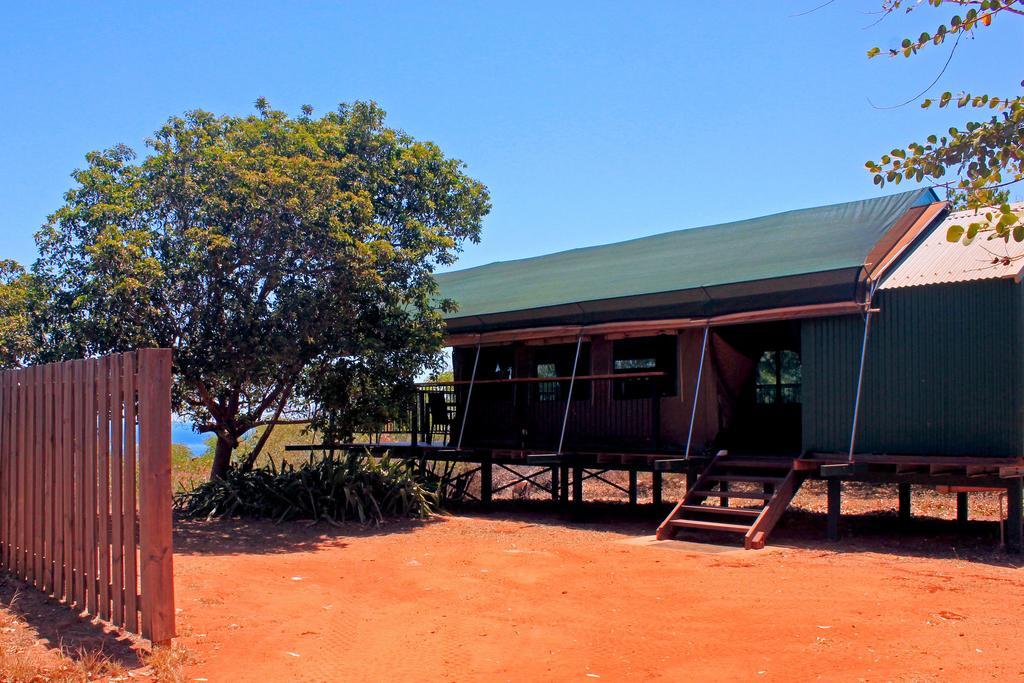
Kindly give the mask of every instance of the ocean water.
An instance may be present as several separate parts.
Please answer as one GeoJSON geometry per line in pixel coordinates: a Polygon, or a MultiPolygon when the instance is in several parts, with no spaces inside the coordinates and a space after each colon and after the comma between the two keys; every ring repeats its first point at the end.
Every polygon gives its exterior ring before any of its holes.
{"type": "Polygon", "coordinates": [[[184,444],[197,456],[202,454],[206,448],[204,441],[210,435],[206,434],[199,434],[193,431],[191,424],[176,421],[172,423],[172,442],[176,444],[184,444]]]}

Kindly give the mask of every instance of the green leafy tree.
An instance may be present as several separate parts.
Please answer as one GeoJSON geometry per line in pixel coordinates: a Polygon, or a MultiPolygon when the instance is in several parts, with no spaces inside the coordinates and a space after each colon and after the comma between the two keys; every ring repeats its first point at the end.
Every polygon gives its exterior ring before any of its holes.
{"type": "Polygon", "coordinates": [[[13,260],[0,260],[0,368],[20,368],[33,350],[32,329],[33,288],[31,276],[27,274],[22,266],[13,260]]]}
{"type": "Polygon", "coordinates": [[[295,118],[273,109],[261,98],[255,116],[233,117],[195,111],[171,119],[146,142],[150,152],[140,160],[124,145],[87,155],[87,166],[73,174],[75,185],[36,237],[41,254],[33,273],[44,288],[49,310],[41,323],[42,360],[73,357],[158,345],[174,349],[174,410],[217,439],[211,477],[224,476],[245,433],[265,426],[239,466],[251,469],[274,425],[311,417],[335,436],[388,418],[412,389],[413,378],[424,368],[437,367],[443,335],[442,314],[452,303],[438,300],[432,273],[436,265],[452,263],[465,241],[476,241],[490,204],[486,187],[466,175],[462,162],[446,157],[438,147],[386,126],[384,112],[373,103],[357,102],[317,118],[308,106],[295,118]]]}
{"type": "MultiPolygon", "coordinates": [[[[990,239],[1024,241],[1024,216],[1014,212],[1009,204],[1009,187],[1024,180],[1024,97],[1014,93],[993,95],[962,91],[956,94],[946,91],[936,98],[924,98],[920,105],[923,109],[952,107],[974,110],[983,115],[958,127],[951,127],[946,133],[929,135],[926,140],[895,148],[876,161],[865,163],[878,186],[907,180],[919,182],[929,180],[946,189],[954,208],[988,209],[967,226],[953,225],[947,235],[949,241],[973,241],[979,233],[987,233],[990,239]]],[[[899,46],[884,50],[876,46],[867,52],[869,58],[885,55],[910,58],[922,50],[952,41],[950,60],[960,40],[988,27],[995,21],[1024,17],[1024,4],[1019,0],[932,0],[909,2],[905,0],[884,0],[882,7],[883,15],[952,5],[955,13],[931,32],[923,31],[919,36],[904,38],[899,46]]]]}

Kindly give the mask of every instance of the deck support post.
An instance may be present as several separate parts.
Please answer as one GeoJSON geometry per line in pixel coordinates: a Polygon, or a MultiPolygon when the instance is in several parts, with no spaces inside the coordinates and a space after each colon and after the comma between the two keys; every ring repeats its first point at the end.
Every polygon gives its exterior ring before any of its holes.
{"type": "Polygon", "coordinates": [[[840,536],[839,529],[841,506],[842,480],[835,478],[829,478],[827,482],[827,537],[829,541],[838,541],[840,536]]]}
{"type": "Polygon", "coordinates": [[[572,478],[572,501],[574,509],[578,512],[583,502],[583,468],[575,464],[572,469],[573,473],[572,478]]]}
{"type": "Polygon", "coordinates": [[[631,468],[628,473],[629,477],[628,495],[629,499],[629,505],[634,506],[637,504],[638,494],[637,470],[631,468]]]}
{"type": "Polygon", "coordinates": [[[967,523],[969,517],[968,504],[968,492],[958,492],[956,500],[957,502],[957,521],[960,525],[967,523]]]}
{"type": "Polygon", "coordinates": [[[559,499],[559,487],[560,489],[559,477],[560,467],[556,464],[551,467],[550,481],[551,495],[552,500],[557,502],[559,499]]]}
{"type": "Polygon", "coordinates": [[[560,466],[560,499],[563,505],[568,503],[569,499],[570,473],[568,465],[564,464],[560,466]]]}
{"type": "MultiPolygon", "coordinates": [[[[730,485],[728,481],[722,481],[720,485],[720,490],[727,493],[730,489],[730,485]]],[[[721,497],[720,500],[720,505],[725,508],[729,507],[730,499],[727,497],[721,497]]]]}
{"type": "Polygon", "coordinates": [[[1005,529],[1005,544],[1007,552],[1017,554],[1021,553],[1024,542],[1024,499],[1024,488],[1022,484],[1024,478],[1011,479],[1007,486],[1007,517],[1005,529]]]}
{"type": "Polygon", "coordinates": [[[900,522],[908,522],[911,517],[911,485],[908,483],[898,483],[898,514],[900,522]]]}
{"type": "Polygon", "coordinates": [[[493,483],[493,475],[492,458],[489,452],[481,457],[480,465],[481,479],[481,490],[480,500],[483,506],[488,506],[492,503],[493,483]]]}
{"type": "Polygon", "coordinates": [[[662,503],[663,475],[661,471],[652,472],[652,503],[656,506],[663,504],[662,503]]]}

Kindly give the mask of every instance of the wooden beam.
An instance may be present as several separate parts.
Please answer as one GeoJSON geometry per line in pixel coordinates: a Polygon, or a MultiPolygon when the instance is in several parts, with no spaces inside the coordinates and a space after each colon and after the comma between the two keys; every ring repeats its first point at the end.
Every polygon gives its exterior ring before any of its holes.
{"type": "Polygon", "coordinates": [[[575,339],[582,335],[586,341],[593,335],[620,336],[652,336],[658,334],[677,332],[684,329],[701,328],[707,325],[720,326],[851,314],[860,313],[863,305],[852,301],[839,302],[775,308],[729,314],[707,318],[686,318],[640,321],[628,321],[605,323],[583,326],[558,326],[525,328],[479,333],[457,333],[446,335],[445,345],[451,347],[498,345],[516,342],[536,342],[547,340],[575,339]]]}
{"type": "Polygon", "coordinates": [[[968,501],[968,493],[965,491],[956,492],[957,510],[957,522],[960,524],[965,524],[968,520],[969,516],[968,501]]]}
{"type": "Polygon", "coordinates": [[[707,322],[712,326],[720,326],[766,322],[841,315],[849,315],[859,313],[864,309],[860,303],[850,301],[824,304],[817,304],[770,309],[738,313],[712,317],[707,322]]]}

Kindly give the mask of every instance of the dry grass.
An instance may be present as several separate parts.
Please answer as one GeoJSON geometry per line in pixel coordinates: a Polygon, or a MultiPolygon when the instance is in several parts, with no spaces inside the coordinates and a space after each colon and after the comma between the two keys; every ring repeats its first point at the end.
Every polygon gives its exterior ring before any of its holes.
{"type": "Polygon", "coordinates": [[[144,656],[144,661],[147,667],[146,673],[157,683],[183,683],[187,680],[184,673],[184,667],[197,663],[193,652],[178,646],[170,647],[156,647],[149,654],[144,656]]]}

